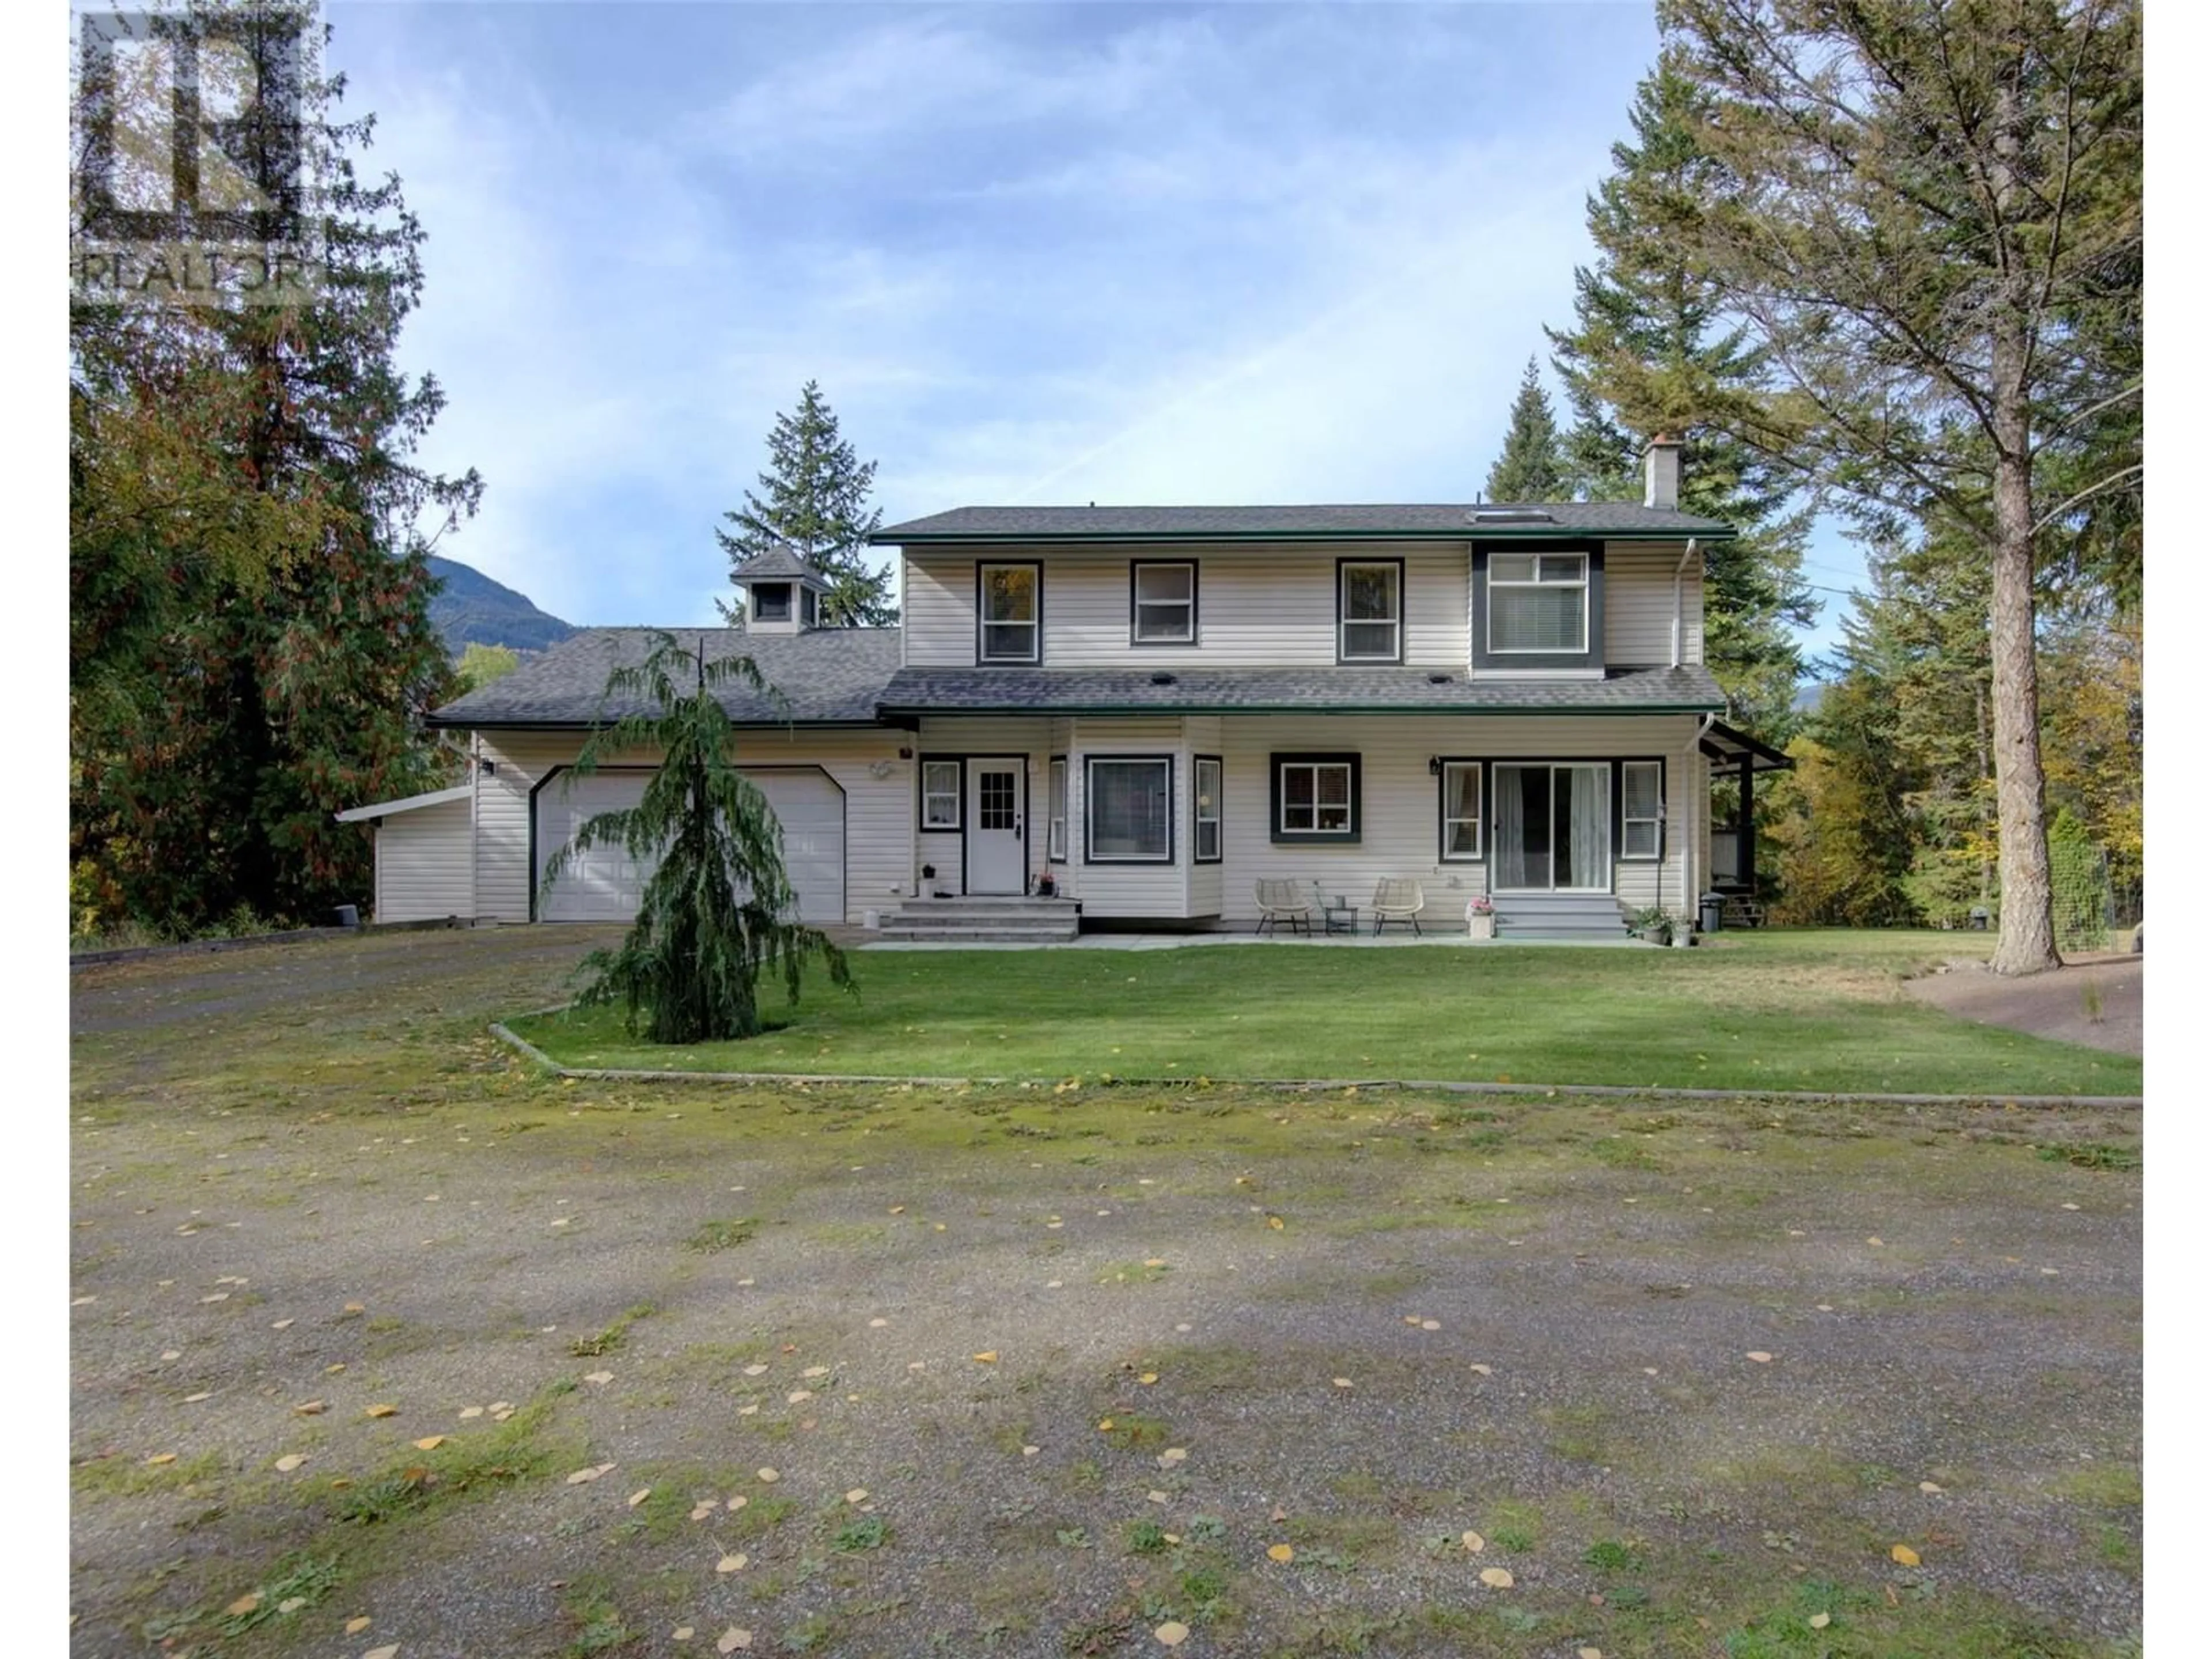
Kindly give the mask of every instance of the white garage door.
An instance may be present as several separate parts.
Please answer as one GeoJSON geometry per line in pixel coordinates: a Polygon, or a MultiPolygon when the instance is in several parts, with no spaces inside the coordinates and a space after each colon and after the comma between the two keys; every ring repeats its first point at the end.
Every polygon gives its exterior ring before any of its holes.
{"type": "MultiPolygon", "coordinates": [[[[799,897],[800,919],[814,924],[841,923],[845,920],[843,796],[838,787],[817,769],[747,770],[746,775],[764,793],[782,829],[786,872],[799,897]]],[[[599,845],[574,858],[539,906],[539,917],[549,921],[630,921],[636,914],[652,864],[633,860],[619,848],[599,845]]],[[[607,772],[584,778],[565,771],[538,791],[536,811],[539,881],[549,861],[583,823],[599,812],[635,806],[646,787],[646,774],[607,772]]]]}

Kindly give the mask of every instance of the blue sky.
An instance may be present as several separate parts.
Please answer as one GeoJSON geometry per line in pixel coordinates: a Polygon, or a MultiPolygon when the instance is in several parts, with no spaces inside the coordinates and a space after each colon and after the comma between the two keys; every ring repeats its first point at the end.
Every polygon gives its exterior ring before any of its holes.
{"type": "MultiPolygon", "coordinates": [[[[349,76],[348,109],[378,116],[374,164],[397,169],[428,234],[426,300],[403,342],[407,363],[436,374],[451,397],[426,459],[487,477],[483,512],[441,547],[577,623],[708,622],[726,576],[711,529],[754,480],[772,416],[816,377],[864,457],[878,459],[878,497],[890,521],[970,502],[1471,500],[1496,454],[1521,365],[1571,309],[1572,266],[1589,257],[1583,210],[1657,41],[1648,5],[1014,6],[454,3],[331,5],[332,65],[349,76]]],[[[1824,538],[1812,580],[1849,587],[1861,569],[1848,546],[1824,538]]]]}

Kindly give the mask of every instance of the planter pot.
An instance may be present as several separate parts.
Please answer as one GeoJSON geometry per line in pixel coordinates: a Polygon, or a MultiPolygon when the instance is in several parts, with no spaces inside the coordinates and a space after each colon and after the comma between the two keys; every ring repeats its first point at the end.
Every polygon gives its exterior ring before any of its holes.
{"type": "Polygon", "coordinates": [[[1468,934],[1471,939],[1489,939],[1495,937],[1495,915],[1484,914],[1468,917],[1468,934]]]}
{"type": "Polygon", "coordinates": [[[1670,930],[1662,926],[1640,929],[1640,937],[1647,943],[1657,945],[1668,945],[1670,941],[1670,930]]]}

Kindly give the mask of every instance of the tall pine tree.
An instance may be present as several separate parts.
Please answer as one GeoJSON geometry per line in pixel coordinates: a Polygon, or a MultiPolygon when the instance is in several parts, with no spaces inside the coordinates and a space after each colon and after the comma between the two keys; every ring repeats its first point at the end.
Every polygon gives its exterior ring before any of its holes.
{"type": "Polygon", "coordinates": [[[1549,395],[1540,385],[1537,360],[1530,357],[1510,409],[1508,430],[1500,456],[1490,471],[1485,487],[1486,499],[1499,502],[1541,502],[1565,499],[1566,477],[1559,434],[1549,395]]]}
{"type": "MultiPolygon", "coordinates": [[[[803,388],[797,410],[778,415],[769,438],[770,470],[759,475],[760,493],[747,491],[744,507],[723,515],[734,530],[715,532],[734,571],[739,565],[779,544],[787,544],[823,572],[831,586],[820,603],[821,625],[830,627],[895,626],[900,611],[890,598],[891,580],[889,568],[877,568],[869,560],[866,540],[881,524],[881,511],[868,505],[877,463],[861,463],[853,445],[841,437],[838,422],[816,381],[810,380],[803,388]]],[[[743,618],[740,601],[720,605],[725,616],[734,623],[743,618]]]]}
{"type": "Polygon", "coordinates": [[[1761,347],[1773,372],[1750,393],[1723,401],[1718,423],[1872,519],[1886,514],[1978,549],[1990,568],[1992,732],[2002,903],[1993,969],[2021,975],[2057,967],[2037,673],[2036,580],[2051,530],[2078,526],[2095,534],[2100,561],[2120,577],[2140,544],[2127,513],[2104,514],[2099,503],[2139,492],[2143,463],[2124,410],[2141,389],[2143,103],[2140,1],[1889,0],[1881,5],[1808,6],[1788,0],[1661,0],[1668,55],[1712,108],[1694,138],[1711,172],[1686,222],[1649,229],[1675,239],[1761,347]]]}
{"type": "Polygon", "coordinates": [[[1575,419],[1562,445],[1568,485],[1585,501],[1637,496],[1643,435],[1668,431],[1682,437],[1681,507],[1735,525],[1738,537],[1706,550],[1705,659],[1729,697],[1731,720],[1771,742],[1784,742],[1796,725],[1791,707],[1802,666],[1794,630],[1811,625],[1816,608],[1800,572],[1811,520],[1796,474],[1730,435],[1712,416],[1723,397],[1759,383],[1766,365],[1739,327],[1729,325],[1713,285],[1693,272],[1679,240],[1711,184],[1714,164],[1699,151],[1693,135],[1711,101],[1665,58],[1640,84],[1630,114],[1632,137],[1613,146],[1613,171],[1588,201],[1588,223],[1599,258],[1575,272],[1575,326],[1547,331],[1575,419]]]}
{"type": "MultiPolygon", "coordinates": [[[[392,360],[398,330],[420,298],[422,232],[392,175],[364,183],[352,159],[369,141],[372,118],[337,119],[343,81],[320,77],[311,52],[294,53],[284,15],[221,0],[198,0],[155,25],[190,39],[216,24],[252,65],[262,89],[226,143],[234,157],[301,155],[322,274],[319,285],[282,303],[234,287],[154,303],[72,305],[72,600],[91,614],[72,619],[72,860],[81,921],[189,933],[242,909],[269,919],[319,919],[333,903],[367,896],[371,847],[364,829],[332,822],[337,809],[432,787],[451,768],[420,716],[455,686],[443,647],[429,622],[428,542],[477,505],[481,481],[428,474],[411,454],[444,403],[434,380],[402,375],[392,360]],[[296,91],[306,143],[299,145],[271,89],[296,91]]],[[[81,88],[80,117],[117,89],[81,88]]]]}

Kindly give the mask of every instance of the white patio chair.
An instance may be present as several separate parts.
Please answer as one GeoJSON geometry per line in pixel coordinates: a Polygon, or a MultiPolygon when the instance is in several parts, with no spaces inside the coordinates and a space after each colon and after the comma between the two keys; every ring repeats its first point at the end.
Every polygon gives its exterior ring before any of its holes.
{"type": "Polygon", "coordinates": [[[1409,925],[1418,938],[1422,933],[1417,917],[1425,907],[1425,893],[1418,880],[1384,878],[1378,881],[1372,905],[1376,918],[1374,933],[1379,936],[1387,922],[1397,921],[1409,925]]]}
{"type": "Polygon", "coordinates": [[[1294,931],[1310,935],[1311,908],[1310,902],[1300,896],[1297,883],[1290,879],[1261,878],[1255,881],[1255,898],[1262,916],[1255,927],[1255,934],[1264,933],[1272,935],[1279,921],[1289,922],[1294,931]]]}

